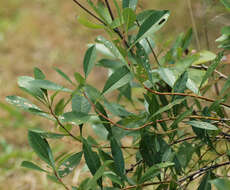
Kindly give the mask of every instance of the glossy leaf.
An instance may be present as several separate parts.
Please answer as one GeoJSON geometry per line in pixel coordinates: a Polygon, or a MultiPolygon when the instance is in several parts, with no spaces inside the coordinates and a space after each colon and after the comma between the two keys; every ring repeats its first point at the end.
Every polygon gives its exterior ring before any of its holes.
{"type": "Polygon", "coordinates": [[[31,81],[35,80],[34,78],[26,76],[22,76],[18,78],[18,85],[19,87],[33,96],[37,98],[40,98],[44,100],[44,96],[43,91],[39,88],[36,87],[30,83],[31,81]]]}
{"type": "Polygon", "coordinates": [[[90,117],[91,116],[87,114],[82,112],[72,111],[73,112],[68,112],[64,113],[61,117],[60,115],[60,120],[64,122],[72,122],[76,124],[77,125],[81,125],[79,124],[86,123],[88,120],[89,122],[90,117]]]}
{"type": "Polygon", "coordinates": [[[123,154],[121,149],[116,139],[112,137],[110,140],[110,142],[112,154],[114,161],[116,172],[120,177],[124,177],[125,173],[125,164],[123,154]]]}
{"type": "Polygon", "coordinates": [[[84,69],[85,77],[86,79],[88,75],[92,69],[96,61],[96,50],[95,46],[93,46],[89,48],[86,52],[83,63],[84,69]]]}
{"type": "Polygon", "coordinates": [[[200,86],[199,88],[203,87],[202,86],[210,77],[221,61],[221,60],[223,56],[223,52],[220,52],[214,61],[211,65],[212,66],[209,66],[203,78],[202,79],[201,84],[200,82],[200,86]]]}
{"type": "MultiPolygon", "coordinates": [[[[101,164],[100,159],[97,153],[92,150],[92,148],[84,138],[83,140],[83,151],[85,160],[88,167],[92,175],[94,176],[99,168],[100,168],[101,164]]],[[[99,180],[99,183],[101,183],[101,180],[99,180]]]]}
{"type": "Polygon", "coordinates": [[[54,161],[51,149],[46,139],[42,137],[41,136],[40,134],[29,130],[28,135],[29,144],[40,158],[48,164],[53,167],[54,167],[54,161]]]}
{"type": "Polygon", "coordinates": [[[82,154],[82,152],[78,152],[80,153],[76,153],[70,156],[63,161],[60,165],[58,169],[58,174],[59,172],[60,177],[64,177],[66,176],[73,171],[74,168],[78,166],[81,160],[82,154]]]}
{"type": "Polygon", "coordinates": [[[200,56],[201,57],[192,64],[195,65],[206,63],[210,61],[212,61],[216,58],[216,54],[213,53],[209,51],[206,50],[202,51],[196,54],[200,56]]]}
{"type": "Polygon", "coordinates": [[[132,8],[130,9],[135,10],[138,2],[138,0],[122,0],[122,5],[123,9],[128,8],[132,8]]]}
{"type": "Polygon", "coordinates": [[[87,99],[83,96],[82,96],[75,94],[72,99],[72,110],[78,112],[80,112],[88,114],[91,108],[91,105],[87,99]]]}
{"type": "Polygon", "coordinates": [[[168,10],[164,10],[162,11],[152,11],[150,16],[141,24],[139,31],[137,35],[135,43],[136,43],[142,39],[147,37],[151,35],[160,29],[165,23],[168,19],[169,15],[169,11],[168,10]]]}
{"type": "Polygon", "coordinates": [[[208,130],[217,130],[219,129],[215,126],[211,124],[206,122],[196,121],[189,121],[185,123],[194,127],[203,129],[208,130]]]}
{"type": "Polygon", "coordinates": [[[102,36],[98,36],[96,39],[96,43],[97,42],[104,45],[104,47],[106,47],[108,52],[109,49],[110,54],[111,52],[114,57],[115,58],[116,58],[122,61],[123,64],[126,64],[126,61],[123,56],[119,50],[114,44],[103,37],[102,36]]]}
{"type": "Polygon", "coordinates": [[[108,79],[109,80],[107,80],[102,93],[104,94],[110,92],[119,88],[123,86],[131,81],[132,77],[129,70],[126,66],[124,66],[120,68],[115,71],[108,79]]]}
{"type": "Polygon", "coordinates": [[[60,91],[67,92],[71,92],[73,91],[69,89],[64,87],[52,82],[47,80],[36,79],[31,81],[30,80],[30,84],[37,88],[39,88],[49,90],[60,91]]]}

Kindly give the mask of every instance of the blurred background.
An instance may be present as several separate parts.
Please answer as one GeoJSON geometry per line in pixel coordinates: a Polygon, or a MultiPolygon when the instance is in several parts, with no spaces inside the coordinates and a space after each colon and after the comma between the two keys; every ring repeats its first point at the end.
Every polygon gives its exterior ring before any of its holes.
{"type": "MultiPolygon", "coordinates": [[[[77,16],[84,14],[71,0],[1,0],[0,7],[0,189],[13,190],[42,190],[47,189],[52,190],[62,188],[51,182],[46,179],[45,175],[24,169],[20,167],[21,160],[36,160],[37,158],[28,145],[27,138],[27,129],[38,127],[53,131],[54,124],[46,120],[31,115],[18,110],[5,102],[5,97],[9,95],[27,96],[17,87],[17,78],[23,75],[32,76],[34,67],[39,67],[46,74],[48,79],[59,83],[65,85],[59,76],[53,69],[55,66],[59,68],[71,77],[75,71],[82,73],[82,61],[88,43],[92,43],[97,35],[103,35],[103,31],[99,30],[90,30],[81,25],[77,21],[77,16]]],[[[193,12],[196,24],[201,49],[210,49],[214,52],[217,51],[215,39],[220,36],[220,28],[225,25],[230,25],[230,16],[226,14],[223,7],[218,0],[192,0],[191,8],[193,12]]],[[[139,4],[138,11],[146,8],[150,9],[169,9],[171,13],[170,19],[161,31],[157,33],[157,45],[161,48],[169,47],[179,33],[187,31],[192,25],[190,13],[188,7],[188,0],[141,0],[139,4]]],[[[99,69],[95,69],[90,76],[90,83],[102,88],[104,78],[106,74],[99,69]]],[[[55,145],[55,151],[65,150],[67,145],[72,148],[76,148],[77,144],[73,144],[66,139],[64,143],[55,145]]],[[[78,173],[76,172],[68,179],[71,183],[76,184],[78,180],[78,173]]],[[[196,42],[193,38],[192,47],[194,49],[198,48],[196,42]]],[[[78,0],[85,4],[85,0],[78,0]]]]}

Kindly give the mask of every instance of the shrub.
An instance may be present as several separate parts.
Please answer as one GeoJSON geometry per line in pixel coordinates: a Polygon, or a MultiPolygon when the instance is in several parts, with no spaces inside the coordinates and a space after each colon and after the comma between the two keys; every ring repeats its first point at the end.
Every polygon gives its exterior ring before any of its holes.
{"type": "MultiPolygon", "coordinates": [[[[56,69],[60,76],[72,85],[71,89],[47,80],[43,72],[38,68],[34,68],[34,77],[25,76],[19,77],[18,84],[21,89],[41,103],[40,107],[19,96],[8,96],[6,101],[22,109],[46,118],[56,123],[61,130],[56,133],[35,129],[29,130],[28,135],[29,144],[40,159],[48,165],[48,170],[28,161],[23,161],[22,166],[42,172],[46,172],[49,178],[63,185],[65,189],[81,190],[100,189],[109,190],[124,189],[143,189],[148,188],[159,189],[188,189],[194,181],[199,190],[210,190],[213,183],[218,189],[230,189],[230,183],[226,178],[230,170],[229,151],[229,121],[227,111],[230,107],[226,102],[229,96],[227,92],[230,85],[230,79],[217,70],[224,55],[224,50],[229,50],[229,40],[230,28],[225,26],[222,30],[222,35],[218,40],[222,49],[217,55],[207,50],[192,54],[190,46],[193,30],[189,29],[186,33],[179,34],[171,48],[167,48],[158,56],[155,51],[154,35],[166,22],[170,14],[169,10],[145,10],[139,13],[136,9],[138,0],[123,0],[121,4],[116,0],[110,1],[106,0],[95,3],[91,0],[87,1],[93,12],[84,7],[78,1],[74,0],[76,4],[97,20],[98,25],[79,16],[79,22],[92,29],[104,29],[110,38],[110,40],[102,36],[96,37],[96,43],[89,46],[83,61],[84,76],[76,72],[74,81],[67,75],[60,70],[56,69]],[[80,143],[82,148],[80,152],[71,151],[64,154],[54,155],[48,141],[50,138],[60,141],[64,136],[80,143]],[[80,182],[77,188],[64,183],[63,178],[72,172],[82,159],[91,174],[80,182]],[[110,71],[102,91],[87,83],[88,75],[95,66],[103,67],[110,71]],[[215,98],[206,97],[207,92],[214,84],[217,89],[215,98]],[[88,126],[93,126],[101,138],[95,138],[89,134],[88,126]],[[115,91],[117,92],[117,102],[106,95],[115,91]],[[124,145],[122,140],[128,137],[132,139],[131,145],[124,145]],[[220,80],[225,81],[219,92],[218,89],[220,80]],[[97,56],[98,51],[105,55],[102,59],[97,56]],[[74,132],[72,128],[79,128],[79,133],[74,132]],[[67,111],[68,104],[71,104],[71,111],[67,111]],[[58,94],[66,93],[62,96],[58,94]]],[[[221,0],[228,10],[230,7],[228,1],[221,0]]]]}

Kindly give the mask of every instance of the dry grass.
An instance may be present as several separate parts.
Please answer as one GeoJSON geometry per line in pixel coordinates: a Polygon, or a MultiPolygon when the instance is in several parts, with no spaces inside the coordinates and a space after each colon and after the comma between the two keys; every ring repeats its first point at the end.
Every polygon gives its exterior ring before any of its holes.
{"type": "MultiPolygon", "coordinates": [[[[39,127],[47,128],[52,131],[54,127],[53,123],[48,122],[28,114],[19,112],[5,103],[5,96],[14,94],[26,96],[17,88],[17,77],[24,75],[31,75],[33,68],[38,67],[42,69],[46,74],[48,79],[64,84],[62,80],[52,68],[56,66],[72,76],[75,71],[83,73],[81,65],[84,53],[87,48],[86,44],[93,41],[94,37],[99,34],[103,34],[103,31],[91,31],[78,24],[76,18],[81,12],[73,3],[71,0],[57,0],[53,1],[41,0],[34,0],[30,1],[24,0],[1,0],[0,11],[0,85],[0,167],[0,189],[15,190],[43,190],[47,189],[52,190],[61,188],[55,184],[47,180],[45,175],[23,169],[19,166],[22,160],[28,160],[37,158],[28,147],[27,142],[26,131],[28,128],[39,127]]],[[[150,4],[149,1],[143,1],[143,6],[151,7],[155,9],[159,8],[170,9],[172,12],[172,16],[167,27],[163,31],[162,35],[166,35],[173,40],[173,35],[181,31],[190,26],[190,19],[188,15],[184,1],[174,0],[173,3],[169,0],[165,0],[163,4],[162,0],[157,0],[150,4]],[[180,25],[175,28],[175,23],[180,19],[180,25]],[[167,31],[171,31],[169,35],[167,31]]],[[[105,74],[102,70],[97,69],[90,75],[89,82],[102,88],[105,74]]],[[[56,152],[64,150],[66,148],[76,150],[77,144],[74,144],[65,138],[64,145],[55,146],[56,152]]],[[[78,178],[78,169],[69,181],[76,183],[78,178]]],[[[215,30],[212,35],[216,35],[215,30]]],[[[199,11],[195,14],[199,15],[199,11]]]]}

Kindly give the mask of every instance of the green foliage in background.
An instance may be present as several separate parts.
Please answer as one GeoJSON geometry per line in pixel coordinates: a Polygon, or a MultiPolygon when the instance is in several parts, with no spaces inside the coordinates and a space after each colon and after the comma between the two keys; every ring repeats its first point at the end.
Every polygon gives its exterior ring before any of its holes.
{"type": "MultiPolygon", "coordinates": [[[[57,133],[32,128],[28,133],[29,144],[37,155],[48,167],[44,167],[28,161],[21,163],[24,167],[46,173],[48,178],[61,185],[68,190],[99,190],[134,189],[138,190],[151,188],[161,190],[187,189],[191,187],[195,180],[198,190],[209,190],[214,186],[220,190],[230,189],[230,183],[227,178],[230,167],[229,136],[229,122],[227,111],[230,107],[226,102],[229,97],[228,90],[230,86],[230,79],[217,70],[226,51],[230,48],[229,37],[230,33],[229,27],[222,28],[222,35],[217,41],[221,42],[220,49],[217,54],[207,50],[191,52],[191,40],[194,32],[191,28],[185,33],[179,34],[174,43],[163,51],[160,55],[156,54],[155,34],[159,32],[170,16],[170,12],[166,10],[151,10],[137,11],[138,0],[108,1],[87,1],[88,5],[93,11],[84,7],[78,0],[73,1],[92,16],[98,22],[95,23],[82,17],[78,18],[79,22],[91,29],[104,29],[107,33],[107,37],[98,36],[93,44],[91,44],[85,54],[83,64],[84,76],[77,72],[74,75],[74,80],[58,68],[54,69],[70,87],[66,87],[48,80],[45,75],[39,68],[34,68],[34,77],[26,76],[18,77],[18,87],[41,104],[36,104],[25,98],[17,96],[8,96],[6,100],[17,107],[52,121],[57,124],[57,133]],[[65,137],[80,144],[82,150],[78,152],[74,150],[58,154],[50,147],[49,139],[60,141],[65,137]],[[108,69],[108,77],[102,89],[98,89],[88,83],[88,77],[94,67],[102,67],[108,69]],[[65,183],[65,179],[81,162],[85,164],[90,174],[80,181],[77,187],[65,183]],[[217,96],[209,98],[207,92],[214,86],[218,87],[219,81],[224,81],[223,87],[215,92],[217,96]],[[93,129],[98,138],[89,134],[89,127],[93,129]],[[108,96],[113,93],[117,95],[117,100],[112,99],[108,96]],[[123,145],[128,138],[132,140],[131,144],[123,145]]],[[[223,0],[222,2],[229,10],[229,2],[223,0]]]]}

